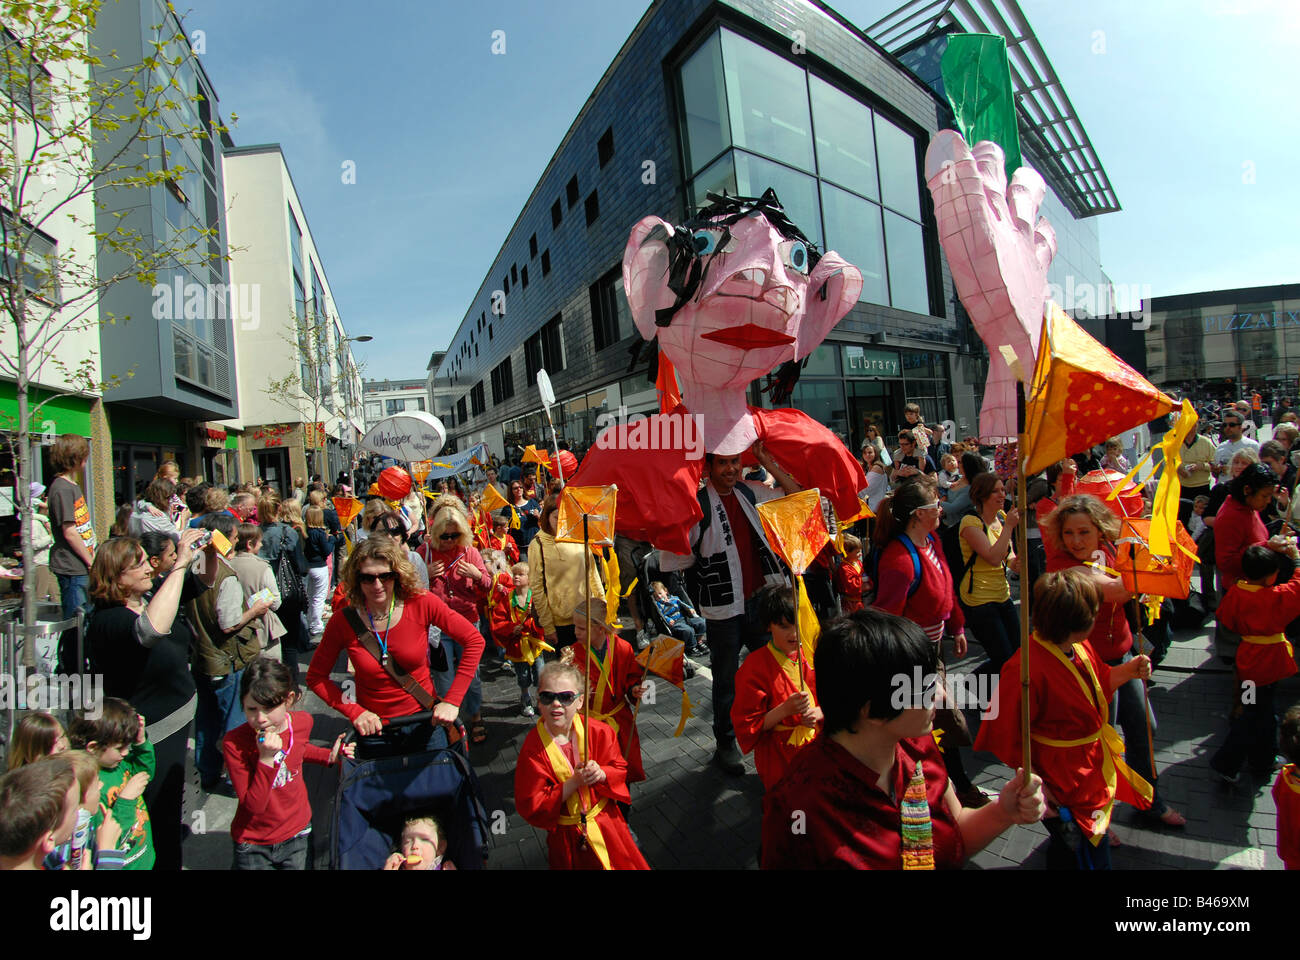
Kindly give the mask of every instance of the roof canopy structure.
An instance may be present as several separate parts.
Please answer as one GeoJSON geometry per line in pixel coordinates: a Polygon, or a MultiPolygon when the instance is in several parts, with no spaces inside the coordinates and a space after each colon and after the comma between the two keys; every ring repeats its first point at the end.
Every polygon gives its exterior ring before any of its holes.
{"type": "Polygon", "coordinates": [[[1114,190],[1061,83],[1016,0],[910,0],[862,32],[895,57],[939,34],[962,32],[1000,35],[1005,38],[1023,142],[1077,219],[1120,210],[1120,205],[1114,190]]]}

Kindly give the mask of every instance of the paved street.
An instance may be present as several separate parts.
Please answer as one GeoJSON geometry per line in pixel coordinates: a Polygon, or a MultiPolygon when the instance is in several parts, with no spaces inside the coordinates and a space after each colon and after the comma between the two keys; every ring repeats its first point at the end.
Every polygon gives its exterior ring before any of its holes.
{"type": "MultiPolygon", "coordinates": [[[[1115,832],[1123,843],[1112,851],[1116,869],[1282,869],[1276,853],[1276,824],[1270,784],[1253,784],[1247,772],[1233,788],[1211,780],[1206,760],[1223,739],[1232,687],[1231,671],[1212,655],[1212,627],[1179,633],[1149,692],[1160,725],[1155,736],[1161,790],[1168,802],[1189,818],[1186,829],[1137,827],[1132,807],[1117,806],[1115,832]]],[[[730,777],[712,765],[710,680],[706,669],[686,683],[695,710],[681,738],[672,738],[679,717],[680,693],[660,681],[655,704],[642,704],[638,722],[648,780],[633,787],[632,827],[652,868],[754,869],[759,835],[761,788],[750,757],[745,778],[730,777]]],[[[484,677],[484,714],[489,733],[486,743],[470,747],[489,813],[504,811],[508,830],[494,838],[488,869],[546,868],[545,833],[526,825],[514,811],[513,772],[518,749],[532,724],[518,715],[514,674],[488,667],[484,677]]],[[[187,805],[188,822],[205,830],[185,841],[186,866],[201,869],[229,868],[232,848],[228,832],[236,801],[214,794],[204,799],[192,776],[187,805]]],[[[1046,830],[1038,825],[1013,828],[969,860],[971,869],[1043,868],[1047,844],[1046,830]]],[[[308,765],[306,775],[312,795],[317,863],[326,864],[334,771],[308,765]]],[[[966,766],[976,784],[992,794],[999,790],[1013,772],[988,755],[967,753],[966,766]]],[[[309,693],[305,705],[317,717],[313,740],[326,744],[347,725],[309,693]]],[[[1293,677],[1279,686],[1278,709],[1300,700],[1300,679],[1293,677]]],[[[973,643],[968,658],[950,669],[965,672],[982,660],[982,651],[973,643]]]]}

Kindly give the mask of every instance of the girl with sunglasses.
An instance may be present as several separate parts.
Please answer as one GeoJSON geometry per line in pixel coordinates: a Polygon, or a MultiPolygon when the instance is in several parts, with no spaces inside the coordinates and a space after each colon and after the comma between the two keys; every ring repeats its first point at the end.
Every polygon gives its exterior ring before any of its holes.
{"type": "MultiPolygon", "coordinates": [[[[454,725],[484,648],[484,640],[470,622],[450,609],[435,595],[420,588],[404,547],[390,536],[373,535],[353,550],[341,575],[349,604],[357,616],[338,614],[330,620],[308,669],[307,686],[330,706],[347,717],[362,737],[375,737],[383,731],[383,721],[422,712],[421,703],[388,672],[388,660],[438,701],[433,708],[434,725],[421,732],[431,750],[448,746],[442,727],[454,725]],[[453,682],[440,700],[435,693],[428,662],[429,630],[433,625],[461,646],[464,652],[453,682]],[[348,696],[329,676],[341,652],[346,652],[354,668],[356,695],[348,696]],[[367,648],[351,622],[357,619],[376,640],[381,657],[375,657],[367,648]]],[[[363,759],[368,753],[365,739],[358,749],[363,759]]]]}
{"type": "MultiPolygon", "coordinates": [[[[919,477],[905,483],[886,500],[877,516],[876,543],[885,545],[879,554],[875,608],[908,619],[920,627],[935,648],[936,669],[941,680],[945,675],[941,640],[951,637],[958,660],[966,655],[967,643],[963,613],[955,597],[953,583],[937,533],[943,511],[937,495],[937,482],[930,477],[919,477]]],[[[958,707],[941,705],[936,725],[949,732],[943,745],[948,774],[962,806],[977,809],[990,801],[969,779],[958,748],[972,743],[964,716],[958,707]]]]}
{"type": "Polygon", "coordinates": [[[530,824],[548,831],[549,866],[553,869],[650,869],[631,835],[617,803],[630,803],[626,762],[613,729],[595,718],[586,726],[579,715],[583,703],[581,675],[573,665],[558,663],[547,664],[539,678],[540,718],[521,746],[515,773],[516,810],[530,824]]]}

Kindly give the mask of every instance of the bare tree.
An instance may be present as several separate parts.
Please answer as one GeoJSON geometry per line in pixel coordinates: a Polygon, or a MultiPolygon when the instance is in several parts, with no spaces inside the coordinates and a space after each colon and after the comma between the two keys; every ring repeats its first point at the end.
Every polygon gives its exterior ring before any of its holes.
{"type": "MultiPolygon", "coordinates": [[[[102,8],[101,0],[61,0],[57,2],[6,3],[0,16],[0,221],[0,375],[16,383],[17,418],[8,418],[16,447],[17,508],[20,512],[24,570],[32,572],[30,482],[32,429],[42,422],[42,408],[57,396],[98,394],[118,383],[120,373],[102,377],[96,351],[79,349],[76,334],[130,319],[100,314],[101,295],[118,282],[154,285],[158,271],[181,265],[203,265],[226,256],[211,251],[209,241],[218,231],[194,225],[178,231],[164,242],[129,226],[127,211],[109,212],[106,198],[115,191],[146,191],[162,186],[175,192],[189,170],[174,159],[171,147],[224,132],[225,127],[186,124],[181,101],[202,99],[183,92],[175,71],[194,56],[176,21],[152,27],[151,51],[138,63],[122,63],[115,52],[96,51],[90,41],[102,8]]],[[[33,623],[36,602],[32,576],[24,581],[24,622],[33,623]]]]}

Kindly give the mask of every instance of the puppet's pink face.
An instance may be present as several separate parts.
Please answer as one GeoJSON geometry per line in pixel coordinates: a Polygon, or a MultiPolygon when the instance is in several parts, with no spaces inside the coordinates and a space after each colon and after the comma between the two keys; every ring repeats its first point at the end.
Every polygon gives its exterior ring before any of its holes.
{"type": "Polygon", "coordinates": [[[634,226],[624,258],[625,290],[639,330],[647,339],[658,336],[661,349],[680,374],[688,402],[692,384],[716,388],[741,388],[786,361],[805,357],[854,303],[861,288],[861,274],[836,254],[828,252],[809,273],[809,252],[801,241],[785,239],[761,214],[752,214],[732,224],[725,244],[723,227],[696,229],[692,239],[706,271],[697,291],[674,315],[667,328],[654,325],[655,311],[675,302],[667,285],[668,251],[656,231],[671,233],[673,228],[658,218],[647,218],[634,226]]]}

